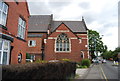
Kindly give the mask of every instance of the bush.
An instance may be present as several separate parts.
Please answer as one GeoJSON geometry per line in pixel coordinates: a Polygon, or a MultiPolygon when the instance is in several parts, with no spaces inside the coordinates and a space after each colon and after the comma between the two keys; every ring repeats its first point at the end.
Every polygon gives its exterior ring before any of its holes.
{"type": "Polygon", "coordinates": [[[45,61],[43,60],[39,59],[34,62],[39,63],[47,63],[49,61],[45,61]]]}
{"type": "Polygon", "coordinates": [[[83,66],[79,64],[77,64],[76,67],[79,68],[87,68],[87,66],[85,65],[83,66]]]}
{"type": "Polygon", "coordinates": [[[63,78],[63,80],[68,79],[72,76],[75,76],[76,67],[76,63],[74,62],[52,62],[50,63],[29,63],[25,64],[9,65],[3,65],[2,68],[2,78],[3,80],[8,79],[22,79],[32,81],[35,79],[37,80],[44,81],[43,79],[48,79],[47,81],[51,81],[49,79],[58,79],[55,81],[62,81],[63,78]],[[58,80],[59,79],[61,80],[58,80]]]}
{"type": "Polygon", "coordinates": [[[62,59],[62,61],[72,61],[69,59],[62,59]]]}
{"type": "Polygon", "coordinates": [[[86,66],[89,67],[91,63],[89,59],[83,59],[81,63],[82,66],[86,66]]]}

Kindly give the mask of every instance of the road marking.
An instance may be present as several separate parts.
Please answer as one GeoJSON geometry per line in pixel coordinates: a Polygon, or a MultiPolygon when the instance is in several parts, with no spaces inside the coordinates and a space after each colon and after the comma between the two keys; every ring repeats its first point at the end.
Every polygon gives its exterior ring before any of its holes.
{"type": "Polygon", "coordinates": [[[101,80],[102,79],[104,79],[102,72],[100,71],[101,80]]]}
{"type": "Polygon", "coordinates": [[[108,80],[101,66],[100,64],[100,66],[101,70],[104,77],[106,81],[108,81],[108,80]]]}

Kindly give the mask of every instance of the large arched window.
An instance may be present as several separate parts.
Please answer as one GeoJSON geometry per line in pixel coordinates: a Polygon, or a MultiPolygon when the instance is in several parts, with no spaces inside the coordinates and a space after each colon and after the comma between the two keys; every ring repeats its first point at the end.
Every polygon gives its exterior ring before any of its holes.
{"type": "Polygon", "coordinates": [[[56,51],[59,52],[65,52],[70,51],[70,43],[68,38],[66,34],[64,33],[63,33],[59,35],[56,41],[56,51]]]}

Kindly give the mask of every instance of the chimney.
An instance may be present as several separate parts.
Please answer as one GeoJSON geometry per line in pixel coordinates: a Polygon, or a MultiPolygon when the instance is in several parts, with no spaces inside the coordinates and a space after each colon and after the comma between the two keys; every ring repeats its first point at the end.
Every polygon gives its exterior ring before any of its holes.
{"type": "Polygon", "coordinates": [[[84,17],[82,15],[82,21],[84,21],[84,17]]]}

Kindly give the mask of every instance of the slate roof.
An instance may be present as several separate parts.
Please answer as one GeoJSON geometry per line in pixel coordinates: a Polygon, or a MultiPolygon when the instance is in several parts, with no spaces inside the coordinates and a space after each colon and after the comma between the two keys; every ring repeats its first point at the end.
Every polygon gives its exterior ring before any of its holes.
{"type": "Polygon", "coordinates": [[[52,28],[53,32],[61,23],[63,23],[68,27],[74,32],[88,32],[86,31],[87,29],[85,26],[84,22],[82,21],[53,21],[53,23],[51,27],[54,27],[52,28]]]}
{"type": "Polygon", "coordinates": [[[52,20],[52,16],[50,15],[34,15],[30,17],[29,20],[29,25],[28,32],[47,32],[47,31],[49,24],[51,24],[51,28],[53,32],[61,23],[63,23],[68,27],[74,32],[87,32],[87,28],[84,21],[54,21],[52,20]]]}
{"type": "Polygon", "coordinates": [[[48,26],[50,23],[51,19],[51,15],[34,15],[30,16],[29,20],[28,31],[31,32],[47,32],[48,26]]]}
{"type": "Polygon", "coordinates": [[[28,37],[42,37],[44,35],[42,34],[28,34],[28,37]]]}

